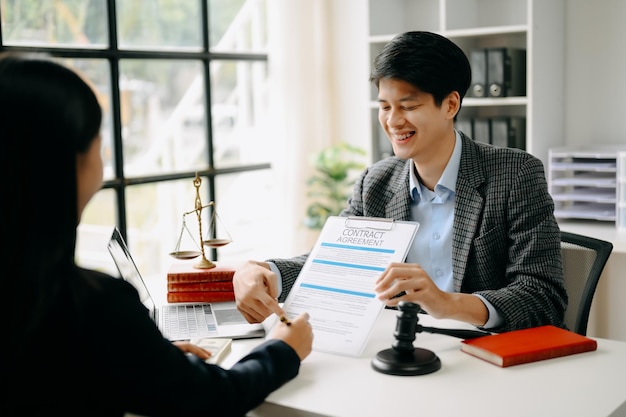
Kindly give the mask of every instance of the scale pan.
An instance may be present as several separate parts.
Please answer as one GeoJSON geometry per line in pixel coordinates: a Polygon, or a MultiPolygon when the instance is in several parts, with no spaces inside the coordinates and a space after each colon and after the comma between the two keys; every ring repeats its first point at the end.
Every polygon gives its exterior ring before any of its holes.
{"type": "Polygon", "coordinates": [[[171,252],[170,255],[171,256],[177,259],[192,259],[197,257],[201,255],[201,252],[197,251],[174,251],[176,252],[171,252]]]}
{"type": "Polygon", "coordinates": [[[206,246],[213,247],[211,248],[216,248],[224,246],[232,242],[231,241],[230,239],[223,239],[215,238],[217,239],[212,239],[204,240],[203,243],[206,246]]]}

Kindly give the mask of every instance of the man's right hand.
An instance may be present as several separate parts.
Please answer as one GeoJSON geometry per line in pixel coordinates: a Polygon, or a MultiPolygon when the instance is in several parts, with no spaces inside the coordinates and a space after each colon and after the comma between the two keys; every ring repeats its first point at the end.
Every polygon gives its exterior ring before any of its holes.
{"type": "Polygon", "coordinates": [[[247,261],[240,267],[236,271],[233,278],[233,282],[236,304],[238,309],[249,323],[260,323],[273,313],[281,317],[284,313],[277,300],[278,295],[277,276],[270,269],[268,263],[253,261],[247,261]]]}

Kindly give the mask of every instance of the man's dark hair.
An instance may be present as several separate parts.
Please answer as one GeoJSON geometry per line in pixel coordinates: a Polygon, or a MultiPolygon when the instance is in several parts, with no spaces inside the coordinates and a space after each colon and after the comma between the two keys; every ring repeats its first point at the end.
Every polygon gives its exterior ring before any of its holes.
{"type": "Polygon", "coordinates": [[[374,61],[370,76],[370,80],[377,88],[381,79],[385,78],[405,81],[422,91],[433,95],[434,100],[437,106],[441,106],[444,98],[453,91],[458,91],[462,101],[470,85],[471,79],[471,69],[469,61],[464,52],[454,43],[445,37],[431,32],[421,31],[413,31],[399,34],[385,45],[374,61]]]}

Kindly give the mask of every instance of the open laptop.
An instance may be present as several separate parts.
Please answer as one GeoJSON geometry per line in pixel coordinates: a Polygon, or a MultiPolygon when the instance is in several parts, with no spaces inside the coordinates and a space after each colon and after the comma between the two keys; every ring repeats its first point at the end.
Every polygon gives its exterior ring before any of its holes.
{"type": "Polygon", "coordinates": [[[166,338],[172,341],[211,337],[231,338],[235,339],[265,337],[265,330],[262,324],[249,324],[237,309],[234,302],[200,303],[174,303],[157,307],[140,273],[119,230],[115,227],[107,246],[121,277],[132,284],[138,291],[141,301],[149,311],[151,316],[166,338]]]}

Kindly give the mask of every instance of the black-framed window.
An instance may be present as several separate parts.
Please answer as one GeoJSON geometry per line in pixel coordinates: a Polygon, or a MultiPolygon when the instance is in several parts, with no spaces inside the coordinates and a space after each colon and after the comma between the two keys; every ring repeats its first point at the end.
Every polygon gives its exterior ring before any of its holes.
{"type": "MultiPolygon", "coordinates": [[[[243,210],[262,200],[266,189],[271,186],[271,139],[266,121],[268,68],[266,0],[65,0],[51,1],[29,0],[1,0],[0,5],[0,50],[44,52],[81,72],[92,82],[100,97],[105,113],[103,130],[104,185],[85,210],[80,228],[78,258],[89,266],[110,263],[104,245],[113,225],[119,226],[144,274],[161,273],[173,261],[166,255],[176,249],[199,250],[197,217],[183,215],[195,207],[194,178],[197,172],[201,178],[200,196],[204,204],[214,200],[218,215],[218,237],[228,234],[234,242],[218,250],[207,248],[207,257],[218,260],[223,254],[243,259],[249,246],[259,244],[251,237],[267,233],[254,230],[268,221],[270,207],[254,206],[254,210],[243,210]]],[[[211,207],[202,213],[205,233],[211,218],[211,207]]]]}

